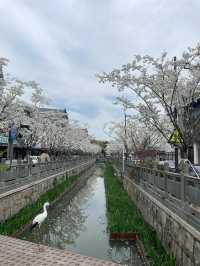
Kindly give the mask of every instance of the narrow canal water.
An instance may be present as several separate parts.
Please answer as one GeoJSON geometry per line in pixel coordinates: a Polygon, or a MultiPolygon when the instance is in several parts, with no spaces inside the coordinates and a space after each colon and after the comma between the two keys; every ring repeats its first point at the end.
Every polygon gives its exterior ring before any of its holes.
{"type": "Polygon", "coordinates": [[[105,193],[104,180],[101,167],[97,167],[93,175],[88,180],[86,184],[74,197],[71,201],[68,200],[67,195],[62,197],[62,198],[56,205],[49,209],[48,216],[41,228],[37,228],[31,232],[29,231],[24,232],[21,238],[27,240],[37,243],[39,243],[54,247],[72,251],[84,255],[112,261],[125,265],[143,265],[137,253],[135,245],[129,247],[128,243],[114,243],[109,241],[109,235],[107,231],[106,200],[105,193]]]}

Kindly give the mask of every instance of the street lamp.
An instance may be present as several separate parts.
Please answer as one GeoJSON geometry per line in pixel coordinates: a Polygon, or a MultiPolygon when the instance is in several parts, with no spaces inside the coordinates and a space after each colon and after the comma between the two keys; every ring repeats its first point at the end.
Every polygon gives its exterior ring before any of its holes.
{"type": "Polygon", "coordinates": [[[127,118],[131,117],[131,115],[128,115],[126,112],[127,108],[124,104],[124,110],[123,108],[124,112],[124,136],[125,134],[124,146],[123,151],[124,151],[123,153],[126,160],[127,160],[128,155],[127,150],[125,146],[129,146],[127,144],[127,118]]]}
{"type": "Polygon", "coordinates": [[[125,151],[124,146],[123,144],[123,149],[122,162],[122,172],[124,176],[125,168],[125,151]]]}

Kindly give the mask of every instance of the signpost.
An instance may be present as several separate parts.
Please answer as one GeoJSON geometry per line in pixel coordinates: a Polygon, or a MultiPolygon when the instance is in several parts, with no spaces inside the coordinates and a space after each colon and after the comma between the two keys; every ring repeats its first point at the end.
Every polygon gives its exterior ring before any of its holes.
{"type": "Polygon", "coordinates": [[[175,169],[177,173],[178,171],[178,149],[177,145],[181,144],[182,140],[179,133],[177,129],[175,129],[171,135],[169,139],[169,143],[174,145],[175,147],[175,169]]]}
{"type": "Polygon", "coordinates": [[[12,165],[13,153],[13,143],[16,139],[17,135],[17,132],[16,127],[14,122],[9,125],[9,130],[8,134],[9,132],[8,141],[8,157],[10,160],[10,166],[12,165]]]}

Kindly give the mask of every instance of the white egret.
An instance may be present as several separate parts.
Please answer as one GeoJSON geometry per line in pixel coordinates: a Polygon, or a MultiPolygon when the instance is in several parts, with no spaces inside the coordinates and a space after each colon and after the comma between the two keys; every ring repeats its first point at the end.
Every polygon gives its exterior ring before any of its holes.
{"type": "MultiPolygon", "coordinates": [[[[47,207],[51,206],[50,205],[49,202],[45,202],[47,203],[44,203],[43,208],[43,212],[39,214],[33,219],[30,229],[32,230],[34,227],[39,226],[39,229],[41,225],[47,217],[47,207]]],[[[40,245],[38,243],[39,251],[42,251],[42,249],[40,249],[40,245]]]]}
{"type": "Polygon", "coordinates": [[[40,229],[41,224],[43,223],[47,216],[47,206],[48,208],[50,204],[48,203],[50,202],[46,202],[45,204],[44,202],[43,208],[43,212],[39,214],[34,218],[32,223],[31,228],[32,229],[38,225],[40,229]]]}

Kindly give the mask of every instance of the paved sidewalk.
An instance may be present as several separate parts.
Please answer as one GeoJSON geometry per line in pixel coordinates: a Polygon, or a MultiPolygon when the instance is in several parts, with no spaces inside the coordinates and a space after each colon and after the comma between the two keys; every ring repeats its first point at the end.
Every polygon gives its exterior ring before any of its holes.
{"type": "Polygon", "coordinates": [[[74,253],[62,250],[51,248],[47,246],[40,245],[40,249],[43,251],[39,251],[39,247],[37,244],[22,240],[5,236],[0,235],[0,266],[60,266],[93,266],[116,266],[119,265],[111,262],[105,261],[90,257],[83,256],[79,254],[74,253]]]}

